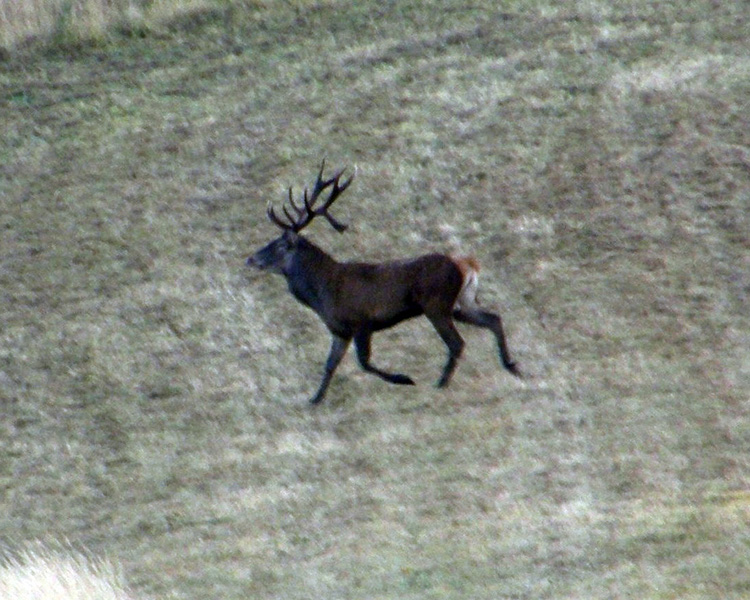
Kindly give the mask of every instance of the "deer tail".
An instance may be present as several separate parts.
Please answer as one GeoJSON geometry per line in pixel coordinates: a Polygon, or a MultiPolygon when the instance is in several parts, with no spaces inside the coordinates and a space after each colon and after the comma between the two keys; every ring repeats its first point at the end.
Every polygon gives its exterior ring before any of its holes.
{"type": "Polygon", "coordinates": [[[472,256],[466,257],[450,257],[458,268],[462,276],[462,286],[457,297],[454,305],[454,309],[466,308],[470,309],[478,306],[477,295],[480,266],[476,258],[472,256]]]}

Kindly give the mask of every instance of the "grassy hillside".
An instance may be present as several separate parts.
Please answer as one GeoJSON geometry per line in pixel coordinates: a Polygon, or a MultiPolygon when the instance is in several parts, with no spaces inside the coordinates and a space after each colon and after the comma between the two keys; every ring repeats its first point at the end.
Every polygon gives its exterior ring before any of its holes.
{"type": "Polygon", "coordinates": [[[745,598],[750,588],[750,311],[750,58],[742,3],[588,2],[330,2],[244,2],[188,13],[134,37],[113,32],[100,41],[14,49],[0,65],[0,539],[14,546],[36,539],[65,539],[121,564],[130,590],[144,598],[285,598],[745,598]],[[309,236],[339,258],[378,260],[443,249],[474,252],[483,264],[480,299],[502,311],[512,352],[528,377],[518,382],[500,368],[488,333],[462,328],[469,345],[450,388],[434,390],[445,348],[427,322],[415,321],[375,337],[373,359],[415,377],[417,388],[394,387],[360,371],[352,355],[343,361],[324,404],[313,409],[305,401],[317,384],[330,341],[321,323],[290,297],[281,278],[245,271],[244,257],[277,234],[265,217],[266,202],[283,202],[287,186],[309,185],[323,156],[330,166],[358,165],[358,178],[337,204],[336,216],[353,227],[341,236],[319,222],[309,236]]]}

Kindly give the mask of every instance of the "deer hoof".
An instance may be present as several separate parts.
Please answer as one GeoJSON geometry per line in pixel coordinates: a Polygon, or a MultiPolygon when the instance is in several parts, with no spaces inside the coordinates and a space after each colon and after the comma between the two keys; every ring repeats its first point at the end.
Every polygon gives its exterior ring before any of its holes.
{"type": "Polygon", "coordinates": [[[396,374],[391,377],[390,381],[395,384],[402,385],[416,385],[414,381],[409,377],[405,375],[401,374],[396,374]]]}
{"type": "Polygon", "coordinates": [[[504,365],[505,367],[510,373],[519,378],[523,378],[523,374],[516,362],[509,362],[504,365]]]}

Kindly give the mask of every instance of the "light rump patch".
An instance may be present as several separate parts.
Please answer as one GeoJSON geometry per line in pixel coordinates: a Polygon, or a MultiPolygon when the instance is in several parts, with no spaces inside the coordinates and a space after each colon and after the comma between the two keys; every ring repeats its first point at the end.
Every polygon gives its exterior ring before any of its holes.
{"type": "Polygon", "coordinates": [[[462,308],[472,309],[478,307],[477,295],[478,287],[478,279],[480,268],[478,260],[472,256],[464,256],[460,257],[452,256],[450,257],[461,273],[463,279],[462,286],[456,299],[454,306],[454,310],[459,310],[462,308]]]}

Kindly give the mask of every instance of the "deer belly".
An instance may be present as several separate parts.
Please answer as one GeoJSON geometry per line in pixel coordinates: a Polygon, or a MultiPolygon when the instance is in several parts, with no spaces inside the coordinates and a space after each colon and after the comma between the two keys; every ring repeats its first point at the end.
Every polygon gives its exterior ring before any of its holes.
{"type": "Polygon", "coordinates": [[[386,314],[388,313],[377,314],[368,319],[371,329],[375,331],[389,328],[405,320],[421,315],[423,311],[418,307],[414,306],[394,313],[386,314]]]}

